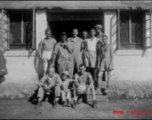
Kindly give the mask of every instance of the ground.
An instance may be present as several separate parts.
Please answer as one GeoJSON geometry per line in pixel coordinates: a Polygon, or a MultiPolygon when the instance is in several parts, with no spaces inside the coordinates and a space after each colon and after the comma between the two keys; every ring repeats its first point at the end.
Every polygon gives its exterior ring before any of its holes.
{"type": "MultiPolygon", "coordinates": [[[[69,118],[74,119],[120,119],[124,118],[129,119],[133,118],[140,119],[148,119],[152,118],[152,106],[151,108],[152,103],[152,99],[142,99],[138,100],[132,99],[109,99],[109,101],[103,101],[98,103],[98,107],[95,109],[90,106],[90,105],[83,103],[78,104],[77,109],[67,108],[69,107],[62,107],[60,104],[59,107],[57,109],[53,109],[51,104],[47,102],[43,102],[43,106],[41,108],[37,109],[35,109],[35,105],[28,101],[24,99],[22,100],[9,100],[1,99],[0,102],[0,119],[4,118],[5,119],[52,119],[65,119],[69,118]],[[129,110],[150,110],[150,114],[145,114],[141,115],[137,114],[125,113],[129,110]],[[113,114],[113,110],[123,110],[124,114],[113,114]]],[[[92,104],[91,100],[89,103],[92,104]]]]}

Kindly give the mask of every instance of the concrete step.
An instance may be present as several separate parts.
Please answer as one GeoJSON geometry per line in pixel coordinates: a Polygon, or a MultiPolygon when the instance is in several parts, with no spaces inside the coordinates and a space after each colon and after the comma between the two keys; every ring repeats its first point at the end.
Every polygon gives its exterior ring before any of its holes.
{"type": "MultiPolygon", "coordinates": [[[[83,102],[85,102],[87,100],[88,101],[92,101],[93,99],[91,94],[87,94],[89,95],[80,95],[80,98],[79,96],[78,101],[83,102]]],[[[102,101],[100,102],[104,101],[102,102],[108,102],[108,95],[96,94],[96,97],[97,101],[102,101]]]]}

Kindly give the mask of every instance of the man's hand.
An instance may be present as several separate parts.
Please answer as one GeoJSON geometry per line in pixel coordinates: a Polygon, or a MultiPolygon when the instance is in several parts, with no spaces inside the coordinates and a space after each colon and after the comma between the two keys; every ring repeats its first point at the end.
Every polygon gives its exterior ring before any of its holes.
{"type": "Polygon", "coordinates": [[[42,61],[45,62],[46,61],[45,58],[41,57],[42,61]]]}
{"type": "Polygon", "coordinates": [[[64,86],[62,85],[61,84],[61,89],[64,90],[64,86]]]}
{"type": "Polygon", "coordinates": [[[44,86],[45,90],[49,91],[51,88],[51,86],[45,85],[44,86]]]}
{"type": "Polygon", "coordinates": [[[67,42],[65,42],[64,45],[64,47],[68,49],[69,47],[67,42]]]}

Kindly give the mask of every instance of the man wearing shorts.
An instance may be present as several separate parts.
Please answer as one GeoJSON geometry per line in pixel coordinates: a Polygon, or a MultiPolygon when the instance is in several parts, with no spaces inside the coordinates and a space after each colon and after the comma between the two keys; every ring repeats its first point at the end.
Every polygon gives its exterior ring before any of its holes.
{"type": "Polygon", "coordinates": [[[54,47],[56,43],[56,40],[55,39],[51,37],[51,30],[50,29],[46,29],[45,32],[46,38],[41,41],[39,47],[39,51],[38,49],[39,53],[39,54],[41,58],[43,61],[43,67],[44,73],[43,74],[45,75],[47,71],[48,67],[48,63],[51,58],[52,58],[52,54],[54,47]]]}
{"type": "Polygon", "coordinates": [[[80,72],[76,74],[75,74],[74,78],[75,82],[74,93],[74,101],[73,108],[75,109],[77,105],[77,99],[79,95],[84,94],[88,94],[88,90],[92,91],[91,92],[91,94],[93,98],[93,106],[94,108],[98,107],[95,105],[97,105],[96,96],[94,85],[94,83],[92,79],[92,77],[90,73],[86,72],[86,68],[85,65],[81,64],[79,68],[80,70],[80,72]]]}
{"type": "Polygon", "coordinates": [[[103,34],[102,39],[104,43],[104,45],[101,50],[100,62],[101,62],[98,67],[99,67],[98,80],[98,89],[102,88],[101,87],[102,84],[103,92],[102,90],[103,94],[108,94],[104,91],[108,88],[108,84],[111,78],[111,72],[114,68],[113,59],[114,59],[114,55],[113,51],[112,46],[108,44],[107,39],[108,41],[108,38],[105,34],[104,36],[103,34]],[[106,81],[102,81],[102,77],[104,72],[107,72],[107,79],[106,81]]]}
{"type": "Polygon", "coordinates": [[[99,40],[99,39],[95,37],[96,31],[95,33],[95,29],[91,29],[90,31],[91,35],[91,38],[87,39],[86,40],[86,44],[85,48],[86,46],[85,51],[86,49],[85,54],[86,59],[84,60],[86,60],[86,64],[85,64],[89,69],[94,81],[96,81],[96,75],[97,61],[97,44],[99,40]]]}

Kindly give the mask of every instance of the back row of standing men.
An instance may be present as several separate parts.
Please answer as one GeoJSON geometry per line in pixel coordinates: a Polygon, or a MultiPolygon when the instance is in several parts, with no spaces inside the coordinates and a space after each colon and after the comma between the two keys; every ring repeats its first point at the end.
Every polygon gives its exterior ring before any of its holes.
{"type": "Polygon", "coordinates": [[[88,33],[87,31],[83,31],[83,39],[81,39],[78,35],[78,29],[74,28],[72,32],[74,36],[67,38],[67,33],[62,31],[59,42],[57,43],[55,39],[51,37],[51,31],[50,29],[46,29],[45,34],[46,34],[46,38],[41,41],[39,48],[39,52],[40,56],[43,60],[44,74],[45,75],[48,69],[48,67],[53,67],[57,68],[58,74],[61,75],[64,71],[68,71],[69,73],[70,78],[73,78],[75,68],[77,73],[79,72],[79,67],[82,63],[83,64],[87,67],[87,71],[90,72],[95,83],[97,83],[95,87],[99,92],[102,84],[102,94],[106,94],[105,90],[107,87],[107,82],[110,81],[111,74],[111,70],[115,69],[114,68],[113,63],[113,50],[111,46],[107,43],[108,37],[104,34],[102,32],[102,26],[98,24],[93,28],[90,31],[90,38],[88,38],[88,33]],[[102,81],[103,73],[104,73],[107,72],[107,76],[108,80],[106,81],[102,81]],[[50,66],[48,66],[48,63],[50,63],[50,66]],[[55,64],[56,62],[57,60],[57,64],[55,64]],[[96,75],[98,76],[96,79],[96,75]]]}

